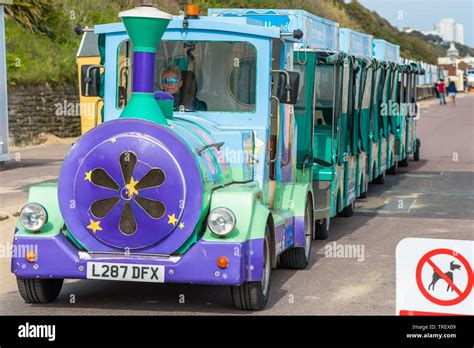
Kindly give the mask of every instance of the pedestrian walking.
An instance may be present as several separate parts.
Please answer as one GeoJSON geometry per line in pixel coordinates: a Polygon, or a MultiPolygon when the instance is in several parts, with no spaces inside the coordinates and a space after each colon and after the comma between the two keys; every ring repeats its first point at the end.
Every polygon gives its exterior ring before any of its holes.
{"type": "Polygon", "coordinates": [[[443,80],[440,80],[437,84],[437,88],[439,96],[440,101],[440,105],[446,105],[446,101],[445,92],[446,94],[445,88],[445,84],[443,80]]]}
{"type": "Polygon", "coordinates": [[[433,87],[435,95],[437,96],[435,97],[439,99],[440,98],[438,90],[438,82],[435,82],[433,87]]]}
{"type": "Polygon", "coordinates": [[[456,104],[456,96],[457,92],[458,92],[454,81],[450,81],[448,86],[446,89],[447,92],[450,98],[451,98],[453,108],[456,104]]]}

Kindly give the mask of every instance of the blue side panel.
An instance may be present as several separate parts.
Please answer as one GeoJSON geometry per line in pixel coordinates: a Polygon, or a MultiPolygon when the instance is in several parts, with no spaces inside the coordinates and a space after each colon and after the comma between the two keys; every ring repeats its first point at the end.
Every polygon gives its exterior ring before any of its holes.
{"type": "Polygon", "coordinates": [[[283,32],[287,33],[299,29],[303,31],[304,35],[300,43],[296,44],[296,48],[314,48],[334,50],[338,50],[339,24],[319,17],[305,11],[299,10],[282,10],[248,9],[208,9],[208,15],[218,17],[241,17],[239,16],[249,17],[260,21],[262,26],[279,29],[283,32]]]}
{"type": "Polygon", "coordinates": [[[339,30],[339,48],[340,50],[356,56],[372,57],[372,46],[373,36],[351,30],[352,29],[343,28],[339,30]]]}
{"type": "Polygon", "coordinates": [[[400,46],[392,44],[384,40],[378,39],[373,39],[373,57],[379,60],[392,62],[399,63],[400,59],[400,46]]]}

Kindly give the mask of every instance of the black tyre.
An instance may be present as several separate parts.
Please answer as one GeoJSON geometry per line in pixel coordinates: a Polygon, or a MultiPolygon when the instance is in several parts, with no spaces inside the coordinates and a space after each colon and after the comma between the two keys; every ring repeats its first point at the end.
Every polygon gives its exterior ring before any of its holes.
{"type": "Polygon", "coordinates": [[[48,303],[52,302],[59,296],[63,283],[63,279],[25,279],[17,278],[17,282],[19,293],[26,303],[48,303]]]}
{"type": "Polygon", "coordinates": [[[401,167],[408,167],[409,163],[409,158],[408,153],[405,158],[406,159],[402,159],[404,160],[398,162],[398,166],[401,167]]]}
{"type": "Polygon", "coordinates": [[[304,269],[308,266],[311,252],[311,245],[313,234],[314,222],[312,205],[308,198],[306,205],[304,221],[305,247],[297,247],[291,248],[287,250],[280,255],[280,265],[282,268],[293,269],[304,269]]]}
{"type": "Polygon", "coordinates": [[[235,307],[240,310],[255,311],[262,310],[266,305],[268,301],[270,291],[271,271],[272,266],[271,257],[271,241],[272,243],[270,228],[267,224],[266,228],[264,242],[263,259],[263,277],[261,281],[253,282],[246,282],[239,286],[235,286],[231,287],[231,293],[232,301],[235,307]]]}
{"type": "Polygon", "coordinates": [[[390,168],[388,169],[386,173],[389,175],[396,175],[398,170],[398,163],[399,163],[398,161],[394,161],[394,165],[390,168]]]}
{"type": "Polygon", "coordinates": [[[341,217],[352,217],[355,209],[355,201],[349,205],[344,208],[339,215],[341,217]]]}
{"type": "Polygon", "coordinates": [[[385,181],[386,174],[384,171],[383,173],[378,176],[378,177],[373,180],[373,184],[382,185],[386,182],[385,181]]]}
{"type": "Polygon", "coordinates": [[[324,240],[328,239],[329,235],[329,231],[330,219],[329,217],[325,219],[317,220],[315,223],[315,228],[314,239],[319,240],[324,240]]]}
{"type": "Polygon", "coordinates": [[[419,139],[416,139],[416,146],[414,154],[414,161],[419,161],[420,157],[420,151],[421,143],[419,139]]]}

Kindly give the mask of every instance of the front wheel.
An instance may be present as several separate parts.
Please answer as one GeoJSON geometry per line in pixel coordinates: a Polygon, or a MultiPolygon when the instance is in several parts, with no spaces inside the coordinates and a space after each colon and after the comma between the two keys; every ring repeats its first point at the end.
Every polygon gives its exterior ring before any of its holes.
{"type": "Polygon", "coordinates": [[[282,268],[293,269],[304,269],[308,266],[310,257],[314,222],[312,205],[308,198],[306,205],[304,220],[305,247],[293,247],[287,250],[281,254],[280,259],[280,264],[282,268]]]}
{"type": "Polygon", "coordinates": [[[262,310],[266,305],[268,301],[270,289],[271,271],[271,239],[270,228],[267,224],[266,228],[263,249],[263,275],[261,281],[251,282],[246,282],[239,286],[235,286],[231,287],[231,293],[232,301],[236,309],[242,310],[253,311],[262,310]]]}
{"type": "Polygon", "coordinates": [[[26,303],[49,303],[54,301],[59,295],[62,288],[63,283],[63,279],[27,279],[17,278],[17,284],[19,292],[22,297],[26,303]]]}
{"type": "Polygon", "coordinates": [[[416,139],[416,145],[414,155],[414,161],[419,161],[420,157],[420,151],[421,143],[419,139],[416,139]]]}

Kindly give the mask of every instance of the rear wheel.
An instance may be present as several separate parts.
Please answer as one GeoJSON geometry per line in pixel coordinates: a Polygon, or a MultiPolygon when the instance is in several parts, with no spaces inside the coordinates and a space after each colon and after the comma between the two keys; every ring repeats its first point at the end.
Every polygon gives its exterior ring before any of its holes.
{"type": "Polygon", "coordinates": [[[355,209],[355,201],[349,205],[345,207],[339,215],[339,216],[344,217],[352,217],[355,209]]]}
{"type": "Polygon", "coordinates": [[[409,163],[408,153],[405,158],[406,159],[402,159],[404,160],[398,162],[398,166],[401,167],[408,167],[409,163]]]}
{"type": "Polygon", "coordinates": [[[266,228],[263,249],[263,275],[261,281],[251,282],[247,282],[239,286],[231,287],[231,295],[234,306],[240,310],[256,311],[261,310],[265,307],[268,301],[270,289],[271,271],[271,237],[270,228],[267,224],[266,228]]]}
{"type": "Polygon", "coordinates": [[[26,303],[48,303],[52,302],[59,296],[63,283],[63,279],[25,279],[17,278],[17,284],[19,292],[22,297],[26,303]]]}
{"type": "Polygon", "coordinates": [[[384,171],[383,173],[378,176],[378,177],[373,180],[373,182],[374,184],[383,185],[385,182],[386,173],[384,171]]]}
{"type": "Polygon", "coordinates": [[[314,239],[319,240],[326,240],[329,236],[329,232],[330,218],[328,217],[329,218],[317,220],[315,224],[315,228],[314,239]]]}
{"type": "Polygon", "coordinates": [[[305,243],[305,247],[294,247],[287,250],[280,255],[280,264],[282,268],[293,269],[304,269],[308,266],[310,257],[314,222],[312,205],[308,198],[308,200],[306,204],[304,222],[305,243]]]}
{"type": "Polygon", "coordinates": [[[390,175],[396,175],[398,170],[398,161],[394,161],[394,165],[389,169],[388,169],[386,173],[390,175]]]}

